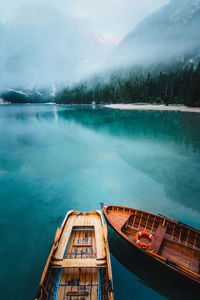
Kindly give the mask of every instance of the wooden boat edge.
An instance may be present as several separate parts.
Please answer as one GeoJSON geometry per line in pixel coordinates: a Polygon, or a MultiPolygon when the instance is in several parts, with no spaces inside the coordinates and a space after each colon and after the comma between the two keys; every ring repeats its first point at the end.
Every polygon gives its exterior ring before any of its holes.
{"type": "Polygon", "coordinates": [[[103,204],[102,207],[103,214],[106,215],[103,213],[107,211],[106,210],[110,207],[127,208],[125,209],[132,210],[137,210],[139,212],[143,212],[153,215],[151,216],[156,216],[170,221],[175,222],[178,226],[178,224],[186,227],[198,232],[200,232],[200,229],[198,229],[189,225],[186,224],[179,221],[163,215],[161,214],[156,214],[144,211],[136,208],[132,208],[124,206],[114,205],[107,205],[103,204]]]}
{"type": "MultiPolygon", "coordinates": [[[[180,274],[184,279],[186,278],[191,280],[199,285],[200,283],[200,275],[195,273],[193,273],[199,276],[199,279],[198,279],[193,276],[188,275],[188,273],[184,272],[170,264],[166,264],[159,256],[159,254],[156,258],[153,253],[148,250],[145,250],[136,246],[121,230],[124,224],[122,226],[120,230],[120,232],[116,227],[110,220],[110,218],[108,216],[107,209],[110,207],[121,208],[125,208],[129,210],[136,210],[140,212],[146,212],[141,210],[127,207],[123,206],[113,205],[102,205],[102,210],[105,218],[108,224],[122,237],[127,241],[129,245],[131,245],[134,249],[140,253],[144,254],[145,256],[155,260],[156,261],[161,264],[166,268],[170,269],[175,272],[180,274]]],[[[180,222],[181,225],[184,226],[191,229],[191,228],[195,231],[199,233],[200,231],[196,228],[194,228],[186,224],[180,222]]],[[[164,217],[150,213],[149,214],[160,217],[164,219],[164,217]]],[[[171,219],[171,221],[174,221],[178,223],[178,221],[176,220],[171,219]]]]}

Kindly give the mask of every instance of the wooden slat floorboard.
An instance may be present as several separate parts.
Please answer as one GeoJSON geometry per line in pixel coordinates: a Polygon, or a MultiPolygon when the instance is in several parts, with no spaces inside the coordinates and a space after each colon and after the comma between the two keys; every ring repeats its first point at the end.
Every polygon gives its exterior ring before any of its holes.
{"type": "MultiPolygon", "coordinates": [[[[106,300],[113,300],[113,292],[108,289],[109,282],[112,280],[109,251],[107,237],[105,234],[105,226],[101,212],[97,211],[86,213],[79,213],[75,211],[69,211],[64,220],[61,226],[57,231],[52,250],[46,264],[40,284],[43,284],[43,278],[45,279],[44,288],[47,288],[50,294],[50,300],[54,299],[63,300],[95,300],[99,299],[106,300]],[[103,276],[101,287],[99,284],[99,277],[103,276]]],[[[44,299],[41,292],[41,297],[36,299],[44,299]]]]}
{"type": "MultiPolygon", "coordinates": [[[[63,269],[60,282],[60,286],[58,294],[58,300],[63,300],[74,299],[79,300],[88,299],[86,300],[92,299],[96,300],[98,297],[98,271],[97,264],[101,265],[105,261],[96,261],[96,258],[106,258],[103,236],[103,232],[102,227],[101,220],[100,216],[92,214],[94,215],[88,215],[86,216],[82,215],[74,217],[71,223],[73,228],[73,221],[76,225],[83,226],[93,226],[93,231],[85,230],[78,231],[78,227],[76,227],[76,231],[72,231],[66,254],[66,258],[62,262],[63,267],[68,267],[67,269],[63,269]],[[74,266],[81,266],[79,268],[74,266]]],[[[59,260],[54,263],[59,265],[59,260]]],[[[58,253],[61,255],[61,252],[58,253]]]]}

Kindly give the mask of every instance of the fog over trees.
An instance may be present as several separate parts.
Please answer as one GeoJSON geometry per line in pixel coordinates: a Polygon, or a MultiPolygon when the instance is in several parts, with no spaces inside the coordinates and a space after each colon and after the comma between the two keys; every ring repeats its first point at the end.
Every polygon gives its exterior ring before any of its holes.
{"type": "Polygon", "coordinates": [[[77,103],[88,103],[93,100],[99,103],[125,103],[140,102],[174,104],[183,104],[191,106],[200,106],[200,34],[198,28],[200,28],[200,0],[173,0],[168,4],[144,20],[132,31],[124,38],[113,54],[107,66],[115,66],[116,70],[112,72],[107,81],[101,76],[95,78],[81,83],[80,84],[67,87],[58,95],[57,103],[70,103],[70,101],[77,103]]]}
{"type": "Polygon", "coordinates": [[[14,4],[9,0],[2,8],[0,15],[0,97],[10,102],[36,102],[55,101],[59,103],[89,103],[93,101],[100,103],[122,102],[181,103],[194,106],[198,106],[200,102],[198,89],[199,81],[200,39],[200,0],[144,0],[140,2],[127,0],[123,1],[104,0],[100,2],[88,0],[74,2],[70,0],[66,1],[50,2],[34,0],[28,4],[23,0],[17,0],[14,4]],[[13,4],[13,14],[9,11],[13,4]]]}

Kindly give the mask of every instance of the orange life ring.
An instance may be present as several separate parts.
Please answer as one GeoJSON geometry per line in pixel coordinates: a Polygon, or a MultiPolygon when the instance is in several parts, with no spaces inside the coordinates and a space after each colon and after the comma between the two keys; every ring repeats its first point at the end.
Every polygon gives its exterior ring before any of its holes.
{"type": "Polygon", "coordinates": [[[151,243],[148,244],[141,242],[140,239],[141,236],[144,236],[148,237],[151,241],[152,243],[153,237],[154,236],[150,233],[145,231],[139,231],[138,233],[137,231],[135,238],[136,242],[139,246],[143,248],[147,248],[149,247],[151,243]]]}

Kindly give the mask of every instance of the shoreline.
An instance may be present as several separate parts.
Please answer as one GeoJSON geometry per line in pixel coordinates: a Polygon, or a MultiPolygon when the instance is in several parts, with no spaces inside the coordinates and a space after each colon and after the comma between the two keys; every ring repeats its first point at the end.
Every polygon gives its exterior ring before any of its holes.
{"type": "Polygon", "coordinates": [[[191,112],[200,113],[200,108],[196,107],[189,107],[182,105],[171,105],[167,106],[162,104],[160,105],[141,104],[107,104],[109,105],[104,105],[105,108],[117,109],[124,110],[147,110],[166,111],[176,111],[187,112],[191,112]]]}

